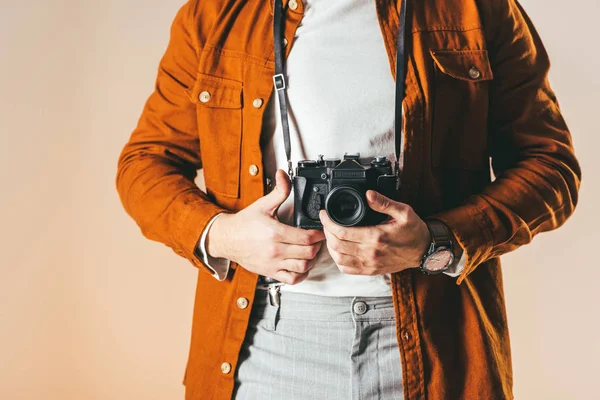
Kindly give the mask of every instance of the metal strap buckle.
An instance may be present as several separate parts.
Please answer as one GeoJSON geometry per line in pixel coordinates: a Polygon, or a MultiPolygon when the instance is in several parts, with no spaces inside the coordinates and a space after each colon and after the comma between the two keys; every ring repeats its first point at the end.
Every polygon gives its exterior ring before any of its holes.
{"type": "Polygon", "coordinates": [[[283,286],[283,283],[279,282],[275,283],[273,283],[268,285],[268,290],[269,298],[271,306],[279,306],[280,304],[280,287],[283,286]]]}
{"type": "Polygon", "coordinates": [[[282,74],[278,74],[273,76],[274,85],[276,90],[278,91],[283,90],[286,88],[286,84],[284,75],[282,74]]]}

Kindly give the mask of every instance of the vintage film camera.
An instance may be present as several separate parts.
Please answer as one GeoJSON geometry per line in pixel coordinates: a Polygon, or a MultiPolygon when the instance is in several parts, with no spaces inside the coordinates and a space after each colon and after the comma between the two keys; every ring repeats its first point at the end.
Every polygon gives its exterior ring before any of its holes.
{"type": "Polygon", "coordinates": [[[305,229],[323,229],[319,217],[319,211],[324,208],[331,220],[342,226],[372,226],[380,223],[385,219],[386,215],[376,212],[369,207],[366,200],[366,190],[374,190],[390,198],[396,198],[396,180],[390,160],[383,156],[376,157],[367,165],[360,164],[360,154],[345,154],[343,161],[338,158],[324,159],[320,155],[318,160],[304,160],[298,162],[293,183],[294,193],[294,226],[305,229]]]}

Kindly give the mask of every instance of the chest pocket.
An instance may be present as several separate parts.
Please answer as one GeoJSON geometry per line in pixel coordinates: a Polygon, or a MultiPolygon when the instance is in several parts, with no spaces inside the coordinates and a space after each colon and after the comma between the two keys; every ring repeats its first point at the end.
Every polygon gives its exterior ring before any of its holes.
{"type": "Polygon", "coordinates": [[[201,155],[205,182],[207,191],[215,197],[219,203],[228,203],[223,197],[232,198],[239,198],[239,191],[242,127],[243,86],[241,82],[199,73],[195,85],[187,93],[190,98],[197,106],[197,118],[201,155]]]}
{"type": "Polygon", "coordinates": [[[486,50],[441,50],[430,52],[434,62],[434,71],[435,75],[433,89],[432,150],[431,157],[433,167],[479,170],[489,168],[489,163],[486,149],[487,143],[487,122],[489,98],[489,81],[493,79],[493,75],[486,50]]]}

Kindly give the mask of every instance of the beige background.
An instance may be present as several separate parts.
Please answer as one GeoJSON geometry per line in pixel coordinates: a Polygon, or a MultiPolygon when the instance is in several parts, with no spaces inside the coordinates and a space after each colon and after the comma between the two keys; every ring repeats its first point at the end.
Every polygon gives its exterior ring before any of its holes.
{"type": "MultiPolygon", "coordinates": [[[[117,155],[130,133],[153,86],[157,65],[167,43],[169,26],[182,0],[79,0],[0,0],[0,183],[0,399],[121,400],[182,399],[182,379],[188,348],[196,270],[162,245],[145,240],[120,206],[114,186],[117,155]]],[[[550,76],[570,126],[584,173],[579,209],[561,230],[538,236],[531,245],[503,258],[515,373],[515,392],[518,399],[600,399],[597,387],[600,355],[600,324],[597,311],[600,269],[592,254],[600,247],[597,208],[600,159],[597,155],[600,78],[597,17],[600,7],[598,0],[522,0],[544,39],[554,65],[550,76]]]]}

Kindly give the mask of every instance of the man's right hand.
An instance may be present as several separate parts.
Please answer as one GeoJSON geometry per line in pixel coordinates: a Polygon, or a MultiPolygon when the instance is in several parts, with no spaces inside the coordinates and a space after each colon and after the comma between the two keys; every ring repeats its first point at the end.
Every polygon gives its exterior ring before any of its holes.
{"type": "Polygon", "coordinates": [[[289,226],[278,221],[276,214],[279,207],[289,196],[291,189],[291,185],[288,175],[282,170],[278,170],[276,174],[276,185],[272,192],[261,198],[246,208],[234,214],[224,214],[215,220],[208,233],[206,246],[208,254],[217,258],[225,258],[235,262],[250,271],[292,285],[300,282],[306,278],[309,270],[314,266],[313,261],[319,250],[325,238],[324,233],[318,230],[305,230],[289,226]]]}

